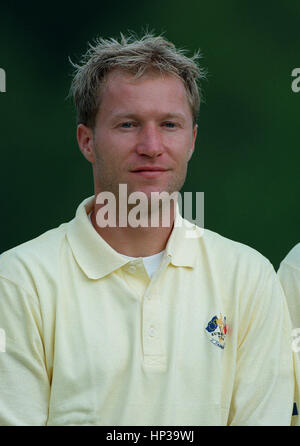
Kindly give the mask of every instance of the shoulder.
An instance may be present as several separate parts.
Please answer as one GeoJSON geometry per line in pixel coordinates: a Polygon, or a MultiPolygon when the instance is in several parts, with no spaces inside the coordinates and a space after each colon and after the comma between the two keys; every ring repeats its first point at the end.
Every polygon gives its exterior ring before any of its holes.
{"type": "Polygon", "coordinates": [[[66,225],[69,223],[63,223],[58,227],[50,230],[31,240],[21,244],[0,254],[0,279],[5,279],[13,283],[22,287],[30,293],[35,293],[35,282],[34,278],[40,274],[41,272],[51,274],[51,269],[54,269],[58,262],[59,254],[63,246],[66,235],[66,225]]]}
{"type": "Polygon", "coordinates": [[[203,229],[196,226],[196,235],[191,240],[185,239],[182,244],[187,256],[195,255],[197,267],[194,271],[201,274],[204,272],[206,279],[214,282],[219,288],[232,293],[252,294],[256,290],[264,288],[267,283],[271,284],[277,279],[274,268],[270,261],[263,255],[255,249],[243,243],[232,240],[208,229],[203,229]]]}
{"type": "Polygon", "coordinates": [[[237,265],[248,267],[268,268],[273,268],[269,260],[257,250],[245,244],[228,238],[208,229],[204,229],[203,236],[199,238],[200,248],[208,250],[206,255],[211,257],[218,262],[232,266],[237,265]]]}
{"type": "Polygon", "coordinates": [[[286,256],[281,263],[280,267],[285,266],[291,267],[293,268],[300,271],[300,243],[299,243],[295,245],[286,256]]]}
{"type": "Polygon", "coordinates": [[[272,264],[265,256],[255,249],[243,243],[233,240],[208,229],[203,229],[202,234],[195,243],[197,246],[197,266],[202,278],[209,284],[210,288],[214,289],[224,302],[227,302],[228,308],[239,308],[240,315],[247,318],[247,312],[256,307],[267,311],[272,302],[281,308],[283,300],[282,292],[278,278],[272,264]]]}

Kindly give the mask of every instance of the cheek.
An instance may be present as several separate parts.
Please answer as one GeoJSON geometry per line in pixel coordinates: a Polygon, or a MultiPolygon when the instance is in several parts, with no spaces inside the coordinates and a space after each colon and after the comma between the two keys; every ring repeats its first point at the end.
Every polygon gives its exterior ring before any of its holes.
{"type": "Polygon", "coordinates": [[[97,135],[96,144],[96,150],[98,154],[99,159],[104,161],[108,161],[115,158],[116,156],[119,145],[119,141],[117,141],[113,138],[111,136],[109,132],[102,131],[97,135]]]}
{"type": "Polygon", "coordinates": [[[130,151],[135,143],[135,139],[133,135],[125,134],[127,135],[121,135],[111,134],[108,132],[101,138],[100,145],[107,154],[108,157],[113,158],[117,163],[119,159],[124,158],[130,151]]]}
{"type": "Polygon", "coordinates": [[[176,160],[178,164],[185,164],[189,159],[191,155],[193,143],[193,141],[191,137],[187,137],[186,135],[182,135],[181,137],[171,138],[169,138],[168,144],[167,146],[169,149],[170,156],[175,160],[176,160]]]}

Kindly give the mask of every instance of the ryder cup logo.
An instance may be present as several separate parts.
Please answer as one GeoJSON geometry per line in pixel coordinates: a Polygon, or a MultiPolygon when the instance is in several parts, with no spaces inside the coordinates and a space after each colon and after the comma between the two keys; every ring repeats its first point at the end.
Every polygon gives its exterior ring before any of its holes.
{"type": "Polygon", "coordinates": [[[225,340],[227,332],[226,318],[225,316],[223,317],[221,312],[218,318],[216,314],[208,323],[205,329],[208,337],[210,341],[211,342],[222,349],[224,349],[225,345],[225,340]]]}

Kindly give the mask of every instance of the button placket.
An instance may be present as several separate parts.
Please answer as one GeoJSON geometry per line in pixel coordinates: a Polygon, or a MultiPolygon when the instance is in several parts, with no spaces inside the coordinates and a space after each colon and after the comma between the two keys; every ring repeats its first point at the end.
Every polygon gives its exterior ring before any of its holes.
{"type": "Polygon", "coordinates": [[[136,267],[133,265],[131,265],[128,267],[128,271],[133,273],[134,272],[136,271],[136,267]]]}
{"type": "Polygon", "coordinates": [[[143,313],[143,336],[144,350],[144,354],[149,355],[161,355],[162,353],[160,333],[160,304],[158,296],[152,296],[152,298],[147,300],[144,304],[143,313]]]}
{"type": "Polygon", "coordinates": [[[166,367],[166,354],[164,344],[164,340],[162,339],[161,324],[161,310],[160,295],[158,294],[157,287],[160,277],[167,267],[170,261],[171,260],[167,257],[159,270],[159,274],[155,275],[155,280],[152,280],[144,296],[143,305],[143,342],[144,364],[147,366],[161,366],[166,367]]]}
{"type": "Polygon", "coordinates": [[[120,274],[122,278],[126,283],[133,294],[133,298],[137,299],[142,303],[145,293],[150,282],[149,277],[144,273],[144,269],[143,264],[139,259],[134,261],[128,262],[120,269],[121,273],[120,274]],[[132,266],[136,268],[135,272],[133,272],[133,269],[128,269],[132,266]]]}

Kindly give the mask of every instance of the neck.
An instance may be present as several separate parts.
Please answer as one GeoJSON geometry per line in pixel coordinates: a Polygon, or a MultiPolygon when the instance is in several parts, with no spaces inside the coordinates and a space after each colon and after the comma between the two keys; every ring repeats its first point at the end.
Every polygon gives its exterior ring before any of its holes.
{"type": "Polygon", "coordinates": [[[103,227],[99,226],[100,217],[105,210],[103,205],[98,204],[94,202],[93,207],[93,211],[91,217],[92,224],[97,232],[113,249],[122,254],[133,257],[147,257],[158,253],[165,249],[167,243],[173,228],[175,213],[175,203],[171,204],[168,218],[157,218],[152,220],[156,222],[155,226],[151,225],[151,215],[147,220],[147,226],[142,222],[142,226],[136,227],[130,226],[129,212],[127,215],[127,225],[121,224],[118,217],[119,213],[118,208],[115,216],[110,221],[116,224],[103,227]]]}

